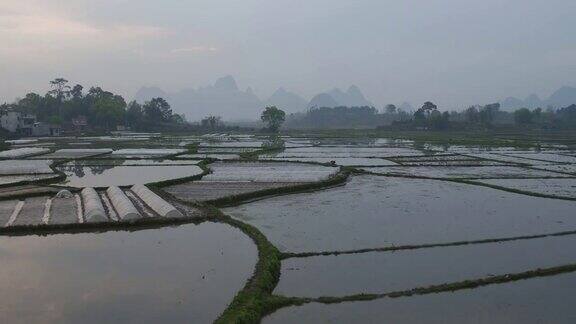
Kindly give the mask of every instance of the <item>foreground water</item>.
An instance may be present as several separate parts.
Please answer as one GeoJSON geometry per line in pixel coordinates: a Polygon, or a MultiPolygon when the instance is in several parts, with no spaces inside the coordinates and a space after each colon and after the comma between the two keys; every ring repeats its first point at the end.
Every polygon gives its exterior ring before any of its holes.
{"type": "Polygon", "coordinates": [[[345,186],[312,193],[305,193],[273,198],[225,209],[226,213],[256,226],[282,251],[301,252],[335,250],[347,250],[409,244],[421,244],[529,235],[563,231],[576,229],[576,220],[573,216],[576,209],[576,202],[533,197],[478,186],[434,180],[395,178],[372,176],[358,176],[351,179],[345,186]]]}
{"type": "Polygon", "coordinates": [[[363,293],[383,293],[473,279],[485,278],[496,275],[501,275],[557,266],[576,262],[576,253],[571,247],[576,244],[576,235],[494,243],[430,248],[411,250],[366,253],[332,256],[321,256],[301,258],[293,258],[282,261],[282,275],[274,293],[282,295],[308,297],[333,296],[342,296],[363,293]]]}
{"type": "Polygon", "coordinates": [[[223,224],[204,223],[134,232],[111,232],[96,234],[53,235],[49,236],[5,237],[0,238],[0,299],[0,323],[148,323],[169,322],[210,323],[221,313],[250,276],[257,258],[256,249],[252,242],[238,230],[223,224]]]}
{"type": "Polygon", "coordinates": [[[314,303],[301,306],[282,309],[264,319],[264,324],[313,323],[488,323],[492,324],[517,323],[574,323],[576,319],[576,311],[573,300],[576,283],[576,274],[571,273],[556,276],[539,278],[483,287],[474,289],[417,296],[396,298],[386,298],[362,302],[350,302],[328,305],[314,303]]]}

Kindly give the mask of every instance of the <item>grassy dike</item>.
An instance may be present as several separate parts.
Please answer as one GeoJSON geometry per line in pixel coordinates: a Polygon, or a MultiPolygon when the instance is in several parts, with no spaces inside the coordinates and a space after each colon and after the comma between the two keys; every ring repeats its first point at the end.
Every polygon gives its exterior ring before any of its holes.
{"type": "Polygon", "coordinates": [[[273,309],[277,308],[272,293],[279,280],[281,267],[280,253],[257,228],[250,225],[234,219],[224,214],[215,207],[209,206],[206,209],[210,218],[232,226],[238,229],[251,238],[257,247],[258,251],[258,260],[253,275],[247,282],[244,287],[235,297],[231,303],[223,313],[218,318],[215,323],[259,323],[261,318],[273,309]]]}
{"type": "MultiPolygon", "coordinates": [[[[233,218],[225,214],[212,204],[205,203],[199,204],[180,200],[165,192],[161,191],[160,187],[152,187],[167,200],[180,204],[191,206],[200,210],[208,220],[227,224],[238,229],[251,238],[258,250],[258,260],[252,276],[237,294],[229,305],[216,321],[216,323],[260,323],[262,317],[282,307],[301,303],[301,299],[272,295],[273,291],[279,281],[281,269],[281,253],[266,237],[263,233],[253,226],[233,218]]],[[[233,196],[217,202],[219,206],[240,204],[248,199],[255,199],[273,195],[281,195],[322,189],[345,183],[351,171],[344,168],[339,174],[326,180],[308,184],[278,188],[271,190],[264,190],[244,195],[233,196]]]]}

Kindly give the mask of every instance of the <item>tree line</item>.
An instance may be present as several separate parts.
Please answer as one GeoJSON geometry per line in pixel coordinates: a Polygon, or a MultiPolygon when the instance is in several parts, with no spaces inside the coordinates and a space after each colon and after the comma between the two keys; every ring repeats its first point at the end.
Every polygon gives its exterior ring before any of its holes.
{"type": "Polygon", "coordinates": [[[427,101],[419,108],[413,111],[405,111],[391,104],[385,106],[382,112],[373,107],[331,107],[311,108],[303,113],[292,114],[287,117],[286,124],[288,128],[368,128],[372,127],[402,129],[427,129],[438,130],[461,129],[488,129],[497,127],[502,128],[547,128],[551,129],[576,128],[576,104],[564,108],[558,109],[549,108],[545,109],[540,108],[532,109],[522,108],[512,112],[502,111],[499,103],[471,106],[461,111],[441,111],[438,106],[431,101],[427,101]]]}
{"type": "Polygon", "coordinates": [[[129,127],[134,130],[147,130],[169,125],[186,123],[184,117],[173,113],[169,104],[162,98],[154,98],[142,104],[135,101],[127,103],[122,96],[98,87],[90,87],[85,93],[83,85],[78,84],[70,86],[69,81],[63,78],[58,78],[50,81],[51,89],[43,95],[32,92],[10,104],[0,105],[0,109],[11,109],[28,114],[34,114],[38,121],[52,124],[63,125],[71,124],[73,119],[84,116],[91,128],[98,130],[114,130],[121,126],[129,127]]]}

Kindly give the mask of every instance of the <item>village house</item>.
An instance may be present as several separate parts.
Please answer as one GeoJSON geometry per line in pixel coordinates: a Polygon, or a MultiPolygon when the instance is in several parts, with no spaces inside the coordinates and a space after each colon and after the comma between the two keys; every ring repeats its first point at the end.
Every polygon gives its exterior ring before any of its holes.
{"type": "Polygon", "coordinates": [[[60,136],[60,128],[58,125],[54,125],[42,122],[37,122],[36,116],[33,114],[28,114],[19,112],[12,109],[4,109],[0,111],[0,127],[18,136],[60,136]]]}

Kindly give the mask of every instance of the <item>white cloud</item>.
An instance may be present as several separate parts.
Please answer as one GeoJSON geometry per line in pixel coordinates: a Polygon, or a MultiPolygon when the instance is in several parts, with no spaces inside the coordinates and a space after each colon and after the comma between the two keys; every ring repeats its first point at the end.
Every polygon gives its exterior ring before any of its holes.
{"type": "Polygon", "coordinates": [[[114,24],[97,24],[80,20],[69,14],[57,12],[39,4],[33,6],[33,1],[18,2],[9,0],[2,0],[0,7],[0,41],[3,45],[0,49],[0,58],[15,60],[31,59],[44,61],[60,54],[64,51],[88,51],[92,52],[102,50],[125,50],[141,44],[145,41],[162,37],[168,33],[161,27],[142,25],[114,24]]]}

